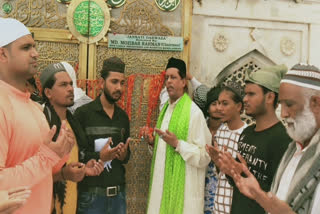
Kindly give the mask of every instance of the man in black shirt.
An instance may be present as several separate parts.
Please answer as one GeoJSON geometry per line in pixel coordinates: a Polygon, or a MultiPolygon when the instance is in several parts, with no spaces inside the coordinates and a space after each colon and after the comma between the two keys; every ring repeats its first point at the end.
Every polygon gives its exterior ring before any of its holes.
{"type": "MultiPolygon", "coordinates": [[[[271,66],[273,67],[264,68],[256,72],[247,71],[245,81],[246,81],[244,102],[244,106],[246,114],[253,117],[256,121],[256,124],[247,127],[242,133],[239,139],[238,146],[238,150],[247,163],[250,170],[255,176],[263,190],[269,191],[274,176],[281,159],[291,140],[287,134],[284,126],[278,119],[275,113],[277,105],[278,93],[281,77],[286,73],[287,69],[285,66],[271,66]]],[[[231,210],[231,214],[265,214],[264,210],[258,203],[242,194],[230,178],[230,182],[234,187],[233,198],[231,210]]],[[[231,158],[231,154],[230,156],[220,154],[221,158],[213,159],[221,171],[225,172],[226,174],[231,175],[231,169],[236,169],[241,170],[241,167],[232,167],[227,157],[231,158]]],[[[210,156],[215,157],[212,154],[210,156]]]]}
{"type": "Polygon", "coordinates": [[[92,213],[125,214],[126,212],[125,183],[125,169],[123,165],[128,162],[130,155],[130,151],[128,146],[130,133],[129,120],[127,114],[114,103],[120,99],[124,89],[125,77],[124,75],[125,65],[118,57],[113,57],[104,61],[103,68],[101,72],[101,84],[103,87],[103,93],[93,101],[77,109],[74,116],[79,120],[89,139],[85,149],[85,159],[92,159],[90,158],[100,159],[108,164],[100,176],[92,177],[86,177],[79,185],[78,213],[82,214],[87,213],[94,214],[92,213]],[[97,145],[97,140],[102,138],[106,142],[109,137],[108,143],[106,143],[100,151],[95,148],[97,145]]]}

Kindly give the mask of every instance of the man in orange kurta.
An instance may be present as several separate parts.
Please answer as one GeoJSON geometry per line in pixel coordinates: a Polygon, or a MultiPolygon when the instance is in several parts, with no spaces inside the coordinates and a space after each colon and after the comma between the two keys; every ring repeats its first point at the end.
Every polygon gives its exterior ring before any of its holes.
{"type": "Polygon", "coordinates": [[[28,186],[31,190],[31,194],[24,206],[13,213],[34,214],[46,214],[50,213],[50,209],[52,196],[52,168],[57,164],[63,164],[61,160],[72,148],[74,139],[70,137],[69,132],[65,127],[61,130],[57,141],[54,144],[51,139],[55,131],[55,127],[50,131],[49,127],[43,114],[37,104],[30,100],[30,94],[26,89],[26,81],[37,72],[37,62],[38,54],[35,48],[35,43],[28,29],[20,22],[14,19],[8,19],[0,18],[0,27],[1,31],[0,38],[0,174],[3,178],[0,182],[0,190],[5,190],[16,187],[23,186],[28,186]]]}

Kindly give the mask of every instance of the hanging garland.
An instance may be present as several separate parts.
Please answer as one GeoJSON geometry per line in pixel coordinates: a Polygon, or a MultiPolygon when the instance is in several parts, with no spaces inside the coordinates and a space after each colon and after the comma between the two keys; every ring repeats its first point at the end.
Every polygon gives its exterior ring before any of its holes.
{"type": "Polygon", "coordinates": [[[165,71],[164,71],[160,73],[162,74],[157,76],[156,76],[153,78],[152,79],[149,87],[149,91],[148,108],[148,113],[146,123],[147,127],[151,125],[151,118],[152,114],[157,107],[158,106],[160,91],[161,93],[162,88],[165,78],[165,71]]]}
{"type": "Polygon", "coordinates": [[[131,120],[132,103],[132,97],[136,75],[132,75],[128,77],[127,84],[128,88],[127,86],[127,100],[126,111],[128,115],[129,119],[130,122],[131,120]]]}

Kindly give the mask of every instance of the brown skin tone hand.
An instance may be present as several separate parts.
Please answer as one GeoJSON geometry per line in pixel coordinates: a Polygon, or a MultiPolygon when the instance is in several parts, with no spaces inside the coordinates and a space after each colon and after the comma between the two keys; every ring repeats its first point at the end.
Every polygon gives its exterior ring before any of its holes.
{"type": "Polygon", "coordinates": [[[127,149],[128,151],[129,144],[131,140],[129,137],[124,145],[122,142],[118,144],[118,159],[122,161],[126,158],[127,154],[127,149]]]}
{"type": "Polygon", "coordinates": [[[101,149],[100,154],[100,159],[104,162],[112,160],[119,157],[118,152],[118,147],[111,148],[110,146],[112,143],[112,138],[109,138],[108,141],[105,146],[101,149]]]}
{"type": "Polygon", "coordinates": [[[167,129],[164,133],[162,130],[155,128],[155,131],[159,136],[160,137],[168,144],[175,148],[176,148],[179,142],[175,134],[171,132],[170,133],[167,129]]]}
{"type": "Polygon", "coordinates": [[[92,159],[88,161],[85,167],[85,175],[88,176],[97,176],[101,174],[101,173],[104,169],[104,164],[101,160],[97,161],[94,159],[92,159]]]}

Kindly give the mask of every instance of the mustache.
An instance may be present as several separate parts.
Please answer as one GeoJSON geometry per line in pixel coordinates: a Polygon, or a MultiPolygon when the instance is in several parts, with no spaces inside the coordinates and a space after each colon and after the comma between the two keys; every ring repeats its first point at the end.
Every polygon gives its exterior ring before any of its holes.
{"type": "Polygon", "coordinates": [[[283,119],[284,123],[288,124],[289,123],[295,123],[295,120],[291,118],[287,118],[283,119]]]}
{"type": "Polygon", "coordinates": [[[121,91],[117,91],[112,94],[117,94],[121,95],[123,93],[121,91]]]}

